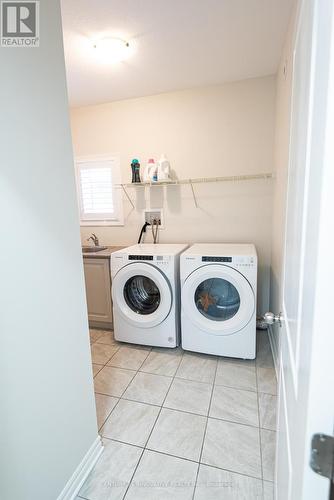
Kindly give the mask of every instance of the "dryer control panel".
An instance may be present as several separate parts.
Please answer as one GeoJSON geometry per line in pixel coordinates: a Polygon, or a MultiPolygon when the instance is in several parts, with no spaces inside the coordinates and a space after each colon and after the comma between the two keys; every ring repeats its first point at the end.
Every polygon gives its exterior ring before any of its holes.
{"type": "Polygon", "coordinates": [[[202,262],[232,262],[232,257],[228,257],[212,256],[202,256],[202,262]]]}
{"type": "MultiPolygon", "coordinates": [[[[238,265],[245,265],[250,266],[255,264],[256,259],[252,256],[202,256],[200,261],[207,263],[218,263],[238,265]]],[[[188,260],[195,260],[190,256],[186,256],[185,259],[188,260]]]]}
{"type": "Polygon", "coordinates": [[[251,267],[255,265],[256,263],[256,259],[252,256],[236,256],[233,258],[233,262],[236,266],[240,266],[243,267],[243,266],[247,267],[251,267]]]}
{"type": "Polygon", "coordinates": [[[181,256],[181,279],[185,279],[196,269],[202,266],[211,265],[222,265],[231,267],[237,270],[243,274],[249,279],[256,279],[257,267],[257,257],[253,255],[220,255],[222,256],[214,255],[194,255],[186,253],[181,256]]]}

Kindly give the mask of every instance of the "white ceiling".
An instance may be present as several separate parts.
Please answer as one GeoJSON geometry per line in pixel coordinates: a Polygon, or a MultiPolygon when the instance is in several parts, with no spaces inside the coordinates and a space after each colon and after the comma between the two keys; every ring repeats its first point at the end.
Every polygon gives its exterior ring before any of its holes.
{"type": "Polygon", "coordinates": [[[268,75],[276,73],[292,6],[295,0],[62,0],[62,7],[65,53],[70,102],[71,106],[88,105],[194,87],[219,84],[224,82],[268,75]],[[128,40],[135,46],[136,53],[127,61],[113,65],[103,65],[92,58],[91,51],[87,49],[87,41],[101,36],[118,37],[128,40]]]}

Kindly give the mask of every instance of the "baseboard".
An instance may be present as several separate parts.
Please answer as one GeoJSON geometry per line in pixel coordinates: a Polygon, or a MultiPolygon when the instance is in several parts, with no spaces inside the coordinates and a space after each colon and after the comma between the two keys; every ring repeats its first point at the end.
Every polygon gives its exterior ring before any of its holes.
{"type": "Polygon", "coordinates": [[[274,364],[276,375],[277,381],[279,378],[279,356],[277,339],[273,328],[272,325],[268,325],[268,336],[271,348],[274,364]]]}
{"type": "Polygon", "coordinates": [[[82,485],[93,468],[97,461],[103,451],[103,447],[100,436],[98,436],[86,454],[81,462],[76,469],[71,477],[58,497],[57,500],[74,500],[82,485]]]}
{"type": "Polygon", "coordinates": [[[107,330],[113,330],[113,323],[108,322],[98,321],[89,320],[89,327],[92,328],[107,330]]]}

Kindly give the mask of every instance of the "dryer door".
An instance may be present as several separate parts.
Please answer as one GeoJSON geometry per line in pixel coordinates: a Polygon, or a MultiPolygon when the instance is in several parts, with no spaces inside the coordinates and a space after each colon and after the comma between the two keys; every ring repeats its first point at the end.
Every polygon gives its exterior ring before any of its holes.
{"type": "Polygon", "coordinates": [[[113,307],[118,313],[122,315],[127,322],[135,326],[145,328],[156,326],[165,320],[169,313],[171,308],[173,299],[170,285],[164,274],[151,264],[134,262],[127,265],[120,270],[113,279],[112,288],[113,307]]]}
{"type": "Polygon", "coordinates": [[[236,333],[246,326],[252,317],[255,309],[255,299],[253,290],[248,281],[243,275],[236,270],[227,266],[213,264],[200,267],[191,274],[186,280],[182,289],[182,308],[184,313],[188,316],[189,320],[203,330],[211,334],[218,335],[230,335],[236,333]]]}

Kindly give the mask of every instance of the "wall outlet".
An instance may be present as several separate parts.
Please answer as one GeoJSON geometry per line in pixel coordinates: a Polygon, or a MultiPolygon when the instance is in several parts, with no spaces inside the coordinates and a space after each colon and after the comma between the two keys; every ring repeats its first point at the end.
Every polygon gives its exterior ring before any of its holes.
{"type": "Polygon", "coordinates": [[[157,220],[159,220],[159,229],[163,229],[164,228],[163,223],[163,214],[162,209],[145,209],[144,212],[144,222],[147,222],[151,224],[154,219],[157,220]]]}

